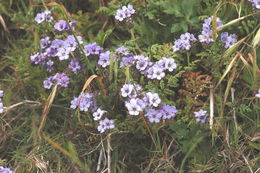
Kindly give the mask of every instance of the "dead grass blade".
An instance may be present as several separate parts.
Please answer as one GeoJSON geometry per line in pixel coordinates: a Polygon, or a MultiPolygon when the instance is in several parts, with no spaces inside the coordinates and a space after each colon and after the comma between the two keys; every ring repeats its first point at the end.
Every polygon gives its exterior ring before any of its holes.
{"type": "Polygon", "coordinates": [[[233,20],[225,24],[218,28],[218,31],[221,31],[226,28],[232,25],[245,19],[248,17],[252,16],[254,14],[250,14],[245,16],[244,16],[233,20]]]}
{"type": "Polygon", "coordinates": [[[89,88],[90,83],[95,79],[96,79],[99,85],[102,90],[103,94],[105,94],[106,96],[107,90],[106,92],[105,86],[103,82],[102,77],[98,76],[94,74],[95,75],[91,75],[86,81],[82,89],[81,94],[85,92],[85,90],[89,88]]]}
{"type": "Polygon", "coordinates": [[[226,103],[227,99],[228,96],[233,82],[235,78],[236,72],[237,72],[236,68],[234,68],[229,78],[226,89],[224,95],[224,103],[226,103]]]}
{"type": "Polygon", "coordinates": [[[236,43],[226,50],[223,55],[223,58],[229,57],[229,56],[233,54],[231,53],[234,53],[237,49],[250,35],[250,34],[245,37],[241,39],[236,43]]]}
{"type": "Polygon", "coordinates": [[[232,60],[228,66],[227,67],[223,75],[222,75],[215,88],[217,88],[226,76],[232,68],[234,65],[236,61],[237,57],[239,57],[239,54],[237,54],[232,60]]]}
{"type": "Polygon", "coordinates": [[[254,48],[258,47],[260,42],[260,28],[259,28],[254,38],[253,39],[252,44],[254,48]]]}
{"type": "Polygon", "coordinates": [[[81,168],[85,170],[83,171],[89,172],[90,172],[90,171],[87,165],[81,162],[75,153],[76,153],[76,152],[75,148],[71,142],[69,142],[69,146],[70,150],[69,151],[64,148],[58,143],[54,141],[49,137],[43,134],[43,138],[56,149],[63,153],[63,154],[69,158],[81,168]]]}
{"type": "Polygon", "coordinates": [[[49,96],[45,105],[42,115],[42,119],[40,125],[38,129],[38,137],[40,137],[41,132],[45,125],[46,119],[52,104],[54,99],[55,98],[58,86],[57,84],[53,87],[52,91],[49,96]]]}
{"type": "Polygon", "coordinates": [[[98,76],[94,74],[95,75],[91,75],[86,81],[82,89],[81,93],[82,93],[88,88],[90,84],[94,79],[98,77],[98,76]]]}
{"type": "Polygon", "coordinates": [[[214,14],[213,16],[212,23],[212,34],[213,40],[216,40],[217,34],[217,16],[216,15],[218,14],[214,14]]]}
{"type": "Polygon", "coordinates": [[[9,31],[3,18],[1,14],[0,16],[0,23],[2,24],[4,31],[7,31],[5,32],[9,33],[9,31]]]}

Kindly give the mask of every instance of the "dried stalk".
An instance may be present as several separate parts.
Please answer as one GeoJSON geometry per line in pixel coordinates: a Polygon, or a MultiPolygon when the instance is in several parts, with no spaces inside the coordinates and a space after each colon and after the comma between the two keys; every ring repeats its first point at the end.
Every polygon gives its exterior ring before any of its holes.
{"type": "Polygon", "coordinates": [[[96,171],[98,172],[100,169],[101,164],[103,155],[103,151],[101,148],[100,152],[97,165],[96,171]]]}
{"type": "Polygon", "coordinates": [[[243,153],[242,156],[245,161],[245,162],[249,169],[251,173],[254,173],[253,170],[250,165],[247,159],[244,155],[243,153]]]}
{"type": "Polygon", "coordinates": [[[210,90],[210,123],[209,121],[210,125],[210,128],[212,131],[213,125],[214,120],[213,122],[214,114],[214,89],[213,85],[211,85],[210,90]]]}

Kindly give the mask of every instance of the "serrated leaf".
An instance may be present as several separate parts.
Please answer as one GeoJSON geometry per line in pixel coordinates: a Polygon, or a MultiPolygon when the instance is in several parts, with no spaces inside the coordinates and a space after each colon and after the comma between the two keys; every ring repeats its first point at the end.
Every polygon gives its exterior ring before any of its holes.
{"type": "Polygon", "coordinates": [[[174,33],[180,31],[182,29],[181,25],[177,23],[178,24],[173,24],[171,28],[171,33],[174,33]]]}
{"type": "Polygon", "coordinates": [[[168,95],[174,95],[176,93],[172,90],[168,89],[164,89],[163,92],[168,95]]]}

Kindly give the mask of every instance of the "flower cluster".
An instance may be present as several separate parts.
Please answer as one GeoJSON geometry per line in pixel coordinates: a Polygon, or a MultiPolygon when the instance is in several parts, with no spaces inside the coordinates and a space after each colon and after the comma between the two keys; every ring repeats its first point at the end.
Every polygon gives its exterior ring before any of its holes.
{"type": "Polygon", "coordinates": [[[91,111],[95,111],[97,108],[97,106],[95,98],[93,93],[83,93],[78,96],[79,97],[74,98],[71,102],[71,106],[69,106],[73,109],[79,108],[80,111],[82,111],[86,112],[90,110],[91,111]]]}
{"type": "Polygon", "coordinates": [[[2,167],[1,165],[0,168],[0,173],[13,173],[13,171],[11,169],[2,167]]]}
{"type": "Polygon", "coordinates": [[[250,0],[248,1],[252,2],[252,6],[256,8],[256,9],[260,9],[260,0],[250,0]]]}
{"type": "MultiPolygon", "coordinates": [[[[200,35],[198,37],[200,42],[205,43],[209,43],[214,42],[212,32],[212,23],[213,17],[208,17],[210,18],[205,19],[203,24],[202,27],[202,31],[200,35]]],[[[217,21],[217,29],[223,25],[220,19],[221,18],[217,18],[216,23],[217,21]]]]}
{"type": "Polygon", "coordinates": [[[106,52],[100,54],[98,62],[98,64],[104,68],[108,66],[109,64],[110,66],[110,51],[106,51],[106,52]]]}
{"type": "Polygon", "coordinates": [[[128,4],[130,5],[124,6],[120,9],[119,8],[116,12],[115,19],[121,22],[125,19],[128,18],[130,18],[135,12],[135,10],[134,10],[132,5],[128,4]]]}
{"type": "MultiPolygon", "coordinates": [[[[180,36],[180,39],[177,39],[174,43],[173,47],[173,52],[181,51],[185,51],[190,50],[193,42],[197,41],[197,40],[194,35],[189,33],[185,33],[180,36]]],[[[212,31],[212,23],[213,17],[208,17],[210,18],[205,19],[203,24],[202,27],[202,31],[198,38],[201,43],[209,43],[214,42],[212,31]]],[[[230,34],[230,35],[226,32],[222,33],[221,34],[221,43],[222,41],[225,45],[225,48],[229,48],[230,47],[237,42],[237,36],[234,34],[230,34]]],[[[218,29],[222,26],[223,26],[222,22],[219,17],[216,20],[217,29],[218,29]]]]}
{"type": "Polygon", "coordinates": [[[81,71],[82,71],[83,67],[82,66],[79,62],[79,59],[77,58],[75,58],[71,60],[68,66],[69,70],[73,72],[73,73],[77,73],[81,71]]]}
{"type": "Polygon", "coordinates": [[[132,115],[136,116],[141,114],[143,112],[147,112],[143,115],[152,123],[159,123],[161,119],[169,119],[173,117],[175,117],[177,110],[175,106],[166,105],[161,103],[161,100],[158,94],[153,92],[143,92],[141,86],[137,84],[133,84],[127,83],[126,85],[125,83],[121,89],[121,96],[126,98],[129,100],[125,101],[125,105],[127,109],[129,114],[132,115]]]}
{"type": "MultiPolygon", "coordinates": [[[[4,94],[3,90],[0,90],[0,114],[4,112],[4,109],[2,99],[4,94]]],[[[0,166],[0,168],[1,168],[1,167],[0,166]]]]}
{"type": "Polygon", "coordinates": [[[140,73],[144,75],[149,79],[155,79],[160,80],[165,76],[165,72],[166,70],[170,72],[171,72],[178,67],[177,66],[174,59],[170,58],[163,57],[158,61],[155,63],[152,62],[149,57],[146,57],[142,55],[136,55],[134,56],[130,53],[125,50],[124,50],[127,55],[123,55],[122,59],[121,57],[120,68],[127,66],[130,67],[135,65],[135,67],[140,73]]]}
{"type": "Polygon", "coordinates": [[[120,68],[126,67],[130,67],[134,65],[135,61],[134,56],[131,52],[129,52],[127,48],[123,46],[119,46],[121,47],[118,47],[115,51],[114,59],[116,60],[120,60],[120,68]]]}
{"type": "Polygon", "coordinates": [[[237,36],[234,34],[230,34],[229,36],[228,32],[222,32],[220,37],[221,41],[225,44],[225,48],[229,48],[230,47],[237,42],[237,36]]]}
{"type": "MultiPolygon", "coordinates": [[[[206,19],[205,18],[202,29],[202,33],[198,36],[200,42],[203,43],[209,43],[214,42],[212,32],[212,23],[213,17],[210,17],[206,19]]],[[[223,32],[220,37],[221,43],[222,41],[225,45],[225,48],[229,48],[230,47],[237,42],[237,36],[234,34],[230,34],[230,36],[227,32],[223,32]]],[[[217,29],[219,29],[223,25],[220,19],[218,17],[217,19],[217,29]]]]}
{"type": "Polygon", "coordinates": [[[94,43],[90,43],[84,46],[84,51],[86,55],[86,56],[93,55],[99,55],[104,51],[102,47],[98,46],[94,41],[94,43]]]}
{"type": "Polygon", "coordinates": [[[53,20],[53,18],[50,11],[46,10],[42,12],[37,14],[35,18],[35,21],[39,24],[45,21],[48,22],[52,22],[53,20]]]}
{"type": "Polygon", "coordinates": [[[148,57],[143,58],[142,56],[137,57],[139,58],[134,57],[137,59],[136,62],[136,68],[149,79],[155,79],[160,80],[165,76],[165,72],[166,70],[170,72],[171,72],[178,67],[177,66],[174,59],[164,57],[155,63],[150,62],[148,57]],[[144,63],[145,69],[143,66],[144,63]]]}
{"type": "Polygon", "coordinates": [[[174,43],[173,47],[173,51],[176,52],[182,50],[190,50],[191,48],[192,43],[198,40],[194,37],[194,35],[187,32],[187,33],[181,35],[179,40],[178,38],[174,43]]]}
{"type": "MultiPolygon", "coordinates": [[[[38,52],[30,57],[31,62],[37,65],[39,64],[40,65],[49,67],[51,65],[45,64],[52,58],[53,58],[57,57],[60,61],[64,60],[69,59],[69,55],[75,51],[78,46],[78,44],[74,36],[73,35],[69,35],[65,40],[58,39],[54,39],[52,42],[50,39],[50,37],[46,37],[40,40],[40,47],[41,51],[39,52],[38,52]]],[[[83,37],[77,36],[77,38],[80,44],[82,44],[83,43],[82,38],[83,37]]],[[[51,67],[53,65],[52,63],[51,67]]]]}
{"type": "Polygon", "coordinates": [[[106,119],[100,120],[99,125],[97,128],[97,130],[101,133],[102,133],[107,130],[115,128],[114,121],[115,120],[109,120],[108,118],[104,118],[106,119]]]}
{"type": "Polygon", "coordinates": [[[58,31],[69,31],[71,27],[72,29],[73,31],[74,29],[74,25],[77,23],[75,22],[77,21],[73,20],[68,23],[64,20],[59,20],[59,21],[55,23],[54,28],[58,31]]]}
{"type": "Polygon", "coordinates": [[[195,112],[194,113],[195,118],[196,122],[199,122],[204,124],[206,121],[208,116],[207,111],[200,109],[199,111],[195,112]]]}
{"type": "Polygon", "coordinates": [[[44,88],[49,89],[54,85],[56,84],[60,87],[68,87],[69,82],[70,80],[68,76],[64,73],[57,73],[53,76],[48,77],[46,80],[44,80],[43,84],[44,88]]]}
{"type": "MultiPolygon", "coordinates": [[[[54,65],[60,63],[57,61],[63,61],[69,59],[70,55],[78,48],[78,43],[77,41],[78,40],[81,45],[83,43],[82,38],[83,37],[77,36],[77,40],[75,38],[73,35],[69,35],[65,40],[57,39],[51,40],[48,36],[40,40],[40,51],[31,56],[30,55],[30,59],[33,64],[42,66],[46,68],[46,71],[50,72],[54,71],[54,65]]],[[[68,87],[67,86],[69,82],[69,77],[64,73],[56,73],[55,75],[50,77],[44,81],[44,88],[50,89],[53,85],[57,82],[59,86],[66,87],[68,87]]],[[[73,58],[68,65],[68,69],[73,73],[77,73],[83,70],[83,68],[81,64],[80,63],[78,58],[73,58]]]]}
{"type": "Polygon", "coordinates": [[[93,116],[93,118],[95,121],[99,121],[99,125],[97,128],[97,130],[101,133],[102,133],[107,130],[111,129],[115,127],[114,122],[114,120],[110,120],[107,118],[102,119],[103,115],[108,112],[105,110],[103,110],[97,106],[96,100],[93,93],[83,93],[78,96],[71,101],[71,106],[69,106],[73,109],[79,108],[80,111],[85,111],[83,112],[91,111],[93,116]]]}

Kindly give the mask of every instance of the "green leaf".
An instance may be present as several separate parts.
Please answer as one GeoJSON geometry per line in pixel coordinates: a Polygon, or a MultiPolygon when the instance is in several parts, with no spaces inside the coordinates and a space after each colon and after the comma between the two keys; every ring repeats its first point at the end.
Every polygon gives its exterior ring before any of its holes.
{"type": "Polygon", "coordinates": [[[177,24],[173,24],[171,28],[171,33],[174,33],[180,31],[182,28],[180,24],[178,22],[177,24]]]}

